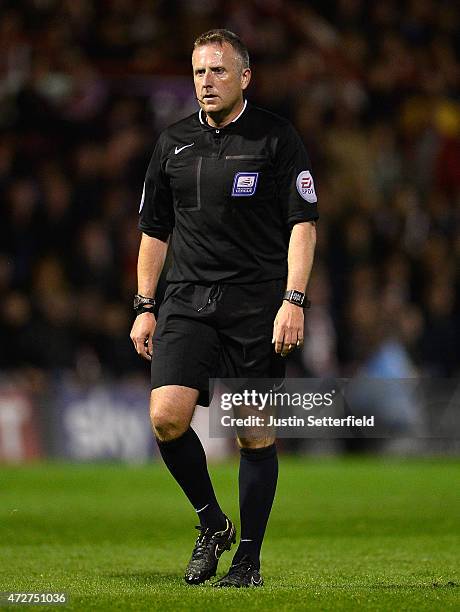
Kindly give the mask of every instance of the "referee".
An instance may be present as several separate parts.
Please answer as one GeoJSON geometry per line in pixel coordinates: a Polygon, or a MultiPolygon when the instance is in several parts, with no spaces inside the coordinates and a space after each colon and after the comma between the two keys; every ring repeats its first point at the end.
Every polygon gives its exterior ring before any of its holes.
{"type": "MultiPolygon", "coordinates": [[[[138,291],[133,304],[137,315],[130,336],[138,353],[151,362],[152,390],[150,404],[151,423],[164,462],[199,515],[200,529],[184,578],[190,584],[202,583],[215,575],[219,557],[236,542],[235,526],[219,507],[208,472],[205,453],[200,440],[190,425],[197,404],[209,406],[209,379],[215,377],[242,378],[284,378],[284,356],[303,343],[305,292],[313,261],[317,201],[309,160],[300,138],[287,120],[250,104],[243,96],[251,78],[247,48],[235,34],[226,30],[210,30],[195,40],[192,60],[195,91],[201,110],[165,129],[158,138],[147,172],[141,201],[139,227],[142,233],[138,262],[138,291]],[[156,321],[153,311],[155,293],[170,239],[172,243],[172,264],[167,276],[168,286],[156,321]]],[[[213,585],[219,587],[261,586],[260,551],[276,489],[278,465],[274,438],[238,438],[240,450],[239,488],[241,538],[228,573],[213,585]]]]}

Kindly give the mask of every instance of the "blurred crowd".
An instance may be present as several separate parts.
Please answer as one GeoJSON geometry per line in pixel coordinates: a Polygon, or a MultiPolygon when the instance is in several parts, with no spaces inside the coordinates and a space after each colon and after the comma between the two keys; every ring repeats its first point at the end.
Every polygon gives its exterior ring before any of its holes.
{"type": "Polygon", "coordinates": [[[303,351],[290,360],[292,375],[349,376],[357,372],[389,377],[452,376],[459,373],[460,145],[460,11],[457,3],[446,0],[379,1],[213,0],[0,0],[2,53],[0,59],[0,370],[47,371],[72,367],[95,376],[146,373],[146,365],[136,356],[129,339],[139,238],[137,216],[144,175],[156,137],[163,126],[195,110],[189,54],[195,37],[207,29],[224,26],[238,33],[249,46],[253,71],[249,100],[291,119],[301,134],[313,163],[320,205],[317,255],[309,291],[313,306],[307,317],[308,338],[303,351]]]}

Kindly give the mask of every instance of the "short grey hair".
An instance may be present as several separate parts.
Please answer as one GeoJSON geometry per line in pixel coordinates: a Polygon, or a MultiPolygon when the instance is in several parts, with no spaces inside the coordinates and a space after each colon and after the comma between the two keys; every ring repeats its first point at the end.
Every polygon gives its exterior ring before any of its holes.
{"type": "Polygon", "coordinates": [[[214,29],[206,32],[197,37],[194,43],[194,49],[209,44],[216,43],[222,46],[224,42],[226,42],[231,45],[236,52],[241,62],[242,70],[249,68],[249,54],[247,48],[239,37],[234,33],[225,29],[214,29]]]}

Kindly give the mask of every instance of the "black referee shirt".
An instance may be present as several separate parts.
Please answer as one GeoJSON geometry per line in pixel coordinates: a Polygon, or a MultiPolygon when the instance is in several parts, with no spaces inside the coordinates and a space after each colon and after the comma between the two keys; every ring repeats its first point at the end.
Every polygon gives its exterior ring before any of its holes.
{"type": "Polygon", "coordinates": [[[287,274],[287,255],[290,231],[296,223],[318,219],[316,197],[309,159],[299,136],[288,121],[274,114],[246,103],[242,112],[231,124],[219,129],[208,126],[202,110],[168,127],[159,137],[147,171],[141,202],[139,228],[145,234],[165,241],[172,232],[173,262],[167,277],[168,282],[225,283],[249,283],[284,278],[287,274]]]}

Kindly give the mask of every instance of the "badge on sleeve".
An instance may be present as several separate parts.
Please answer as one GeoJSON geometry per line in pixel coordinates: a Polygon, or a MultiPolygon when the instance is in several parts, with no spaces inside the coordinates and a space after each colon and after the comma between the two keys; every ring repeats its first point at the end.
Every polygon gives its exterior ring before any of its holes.
{"type": "Polygon", "coordinates": [[[305,200],[310,203],[317,203],[317,198],[314,186],[313,178],[310,171],[303,171],[299,173],[297,178],[296,183],[297,190],[300,196],[305,200]]]}
{"type": "Polygon", "coordinates": [[[139,210],[139,213],[141,213],[144,204],[145,196],[145,180],[144,182],[142,194],[139,210]]]}
{"type": "Polygon", "coordinates": [[[235,174],[233,184],[232,193],[231,195],[235,197],[250,196],[254,195],[257,185],[259,172],[239,172],[235,174]]]}

